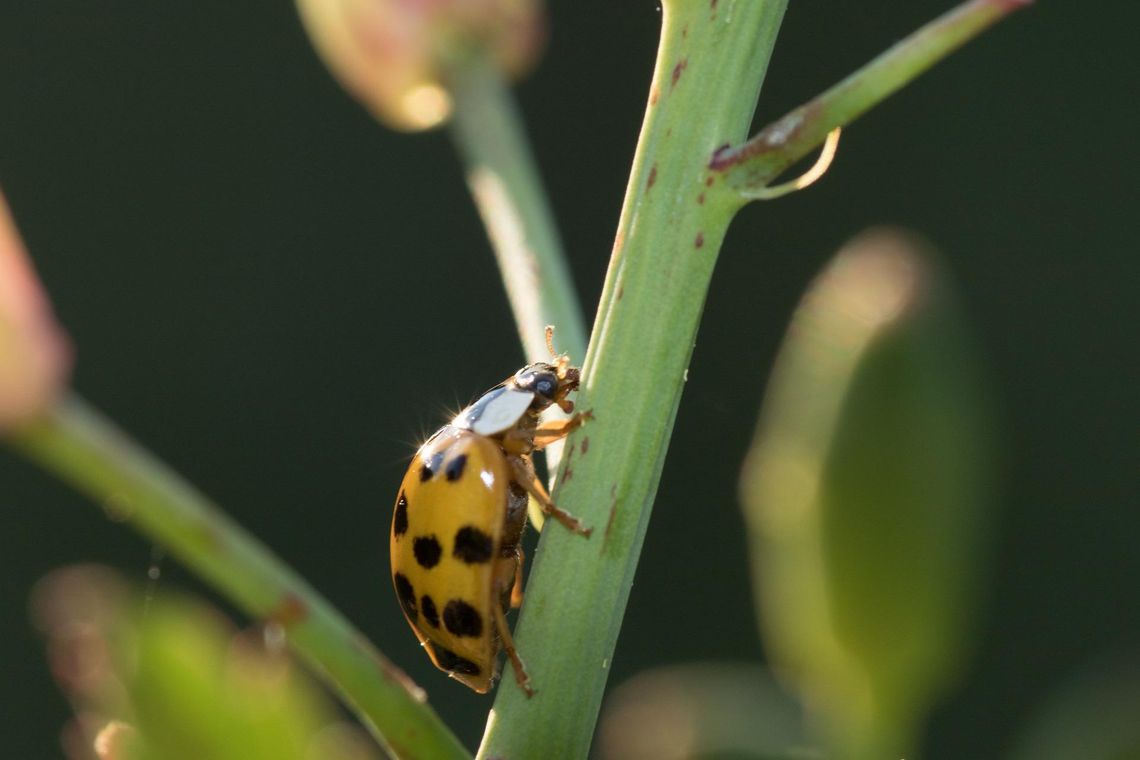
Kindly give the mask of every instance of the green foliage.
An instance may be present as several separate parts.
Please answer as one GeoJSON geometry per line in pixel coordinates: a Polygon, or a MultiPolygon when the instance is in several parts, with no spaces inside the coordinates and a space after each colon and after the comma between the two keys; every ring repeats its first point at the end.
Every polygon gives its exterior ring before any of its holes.
{"type": "Polygon", "coordinates": [[[788,671],[810,705],[820,711],[842,756],[871,758],[913,751],[918,727],[933,701],[951,684],[964,656],[988,531],[990,448],[977,366],[945,278],[930,256],[910,239],[881,230],[851,242],[816,281],[795,315],[769,388],[743,482],[760,619],[773,660],[788,671]]]}
{"type": "Polygon", "coordinates": [[[268,651],[260,627],[240,633],[216,611],[198,600],[165,591],[146,598],[123,585],[111,572],[90,566],[59,570],[42,583],[35,602],[62,684],[90,729],[98,729],[99,740],[89,737],[95,746],[120,743],[111,756],[142,760],[176,760],[274,758],[282,760],[310,758],[317,747],[331,760],[363,759],[360,742],[338,734],[332,704],[280,649],[268,651]]]}

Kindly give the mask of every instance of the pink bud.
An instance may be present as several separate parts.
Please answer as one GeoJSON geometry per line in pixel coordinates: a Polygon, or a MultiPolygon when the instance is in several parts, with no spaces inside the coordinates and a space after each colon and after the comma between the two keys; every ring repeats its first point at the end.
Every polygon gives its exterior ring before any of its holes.
{"type": "Polygon", "coordinates": [[[49,407],[66,381],[71,366],[72,354],[69,340],[56,323],[51,308],[32,267],[2,195],[0,195],[0,433],[29,420],[49,407]]]}
{"type": "Polygon", "coordinates": [[[537,0],[297,0],[300,14],[313,43],[328,66],[348,91],[364,103],[381,121],[394,128],[413,131],[436,126],[449,116],[451,104],[446,82],[448,68],[483,55],[511,77],[522,73],[535,61],[543,40],[544,20],[537,0]]]}

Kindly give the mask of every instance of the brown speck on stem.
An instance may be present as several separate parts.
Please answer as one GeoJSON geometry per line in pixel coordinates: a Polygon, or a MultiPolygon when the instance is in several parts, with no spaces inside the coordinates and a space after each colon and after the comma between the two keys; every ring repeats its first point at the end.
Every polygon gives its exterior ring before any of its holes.
{"type": "Polygon", "coordinates": [[[656,105],[658,101],[659,97],[659,91],[655,84],[650,90],[649,103],[651,107],[656,105]]]}
{"type": "Polygon", "coordinates": [[[621,300],[622,297],[624,293],[624,285],[619,285],[618,290],[616,296],[616,300],[621,300]]]}
{"type": "Polygon", "coordinates": [[[672,87],[676,86],[683,72],[687,66],[687,58],[683,58],[674,66],[671,77],[672,87]]]}
{"type": "Polygon", "coordinates": [[[698,195],[698,200],[697,198],[698,204],[699,204],[703,205],[705,201],[705,193],[703,192],[698,195]]]}
{"type": "Polygon", "coordinates": [[[609,515],[603,536],[603,550],[609,537],[615,520],[618,503],[616,496],[616,484],[611,486],[611,505],[609,515]]]}
{"type": "Polygon", "coordinates": [[[657,175],[657,168],[655,163],[651,168],[648,178],[646,187],[648,191],[648,189],[652,188],[655,183],[657,175]]]}
{"type": "Polygon", "coordinates": [[[711,176],[706,179],[705,184],[707,187],[711,187],[714,183],[715,179],[711,176]]]}
{"type": "Polygon", "coordinates": [[[276,623],[287,629],[291,626],[303,621],[308,617],[308,608],[304,601],[293,593],[287,593],[279,603],[266,617],[268,621],[276,623]]]}
{"type": "Polygon", "coordinates": [[[699,249],[699,248],[703,247],[704,239],[703,232],[698,232],[694,240],[694,247],[699,249]]]}
{"type": "Polygon", "coordinates": [[[587,436],[583,438],[583,439],[580,445],[580,453],[584,456],[588,452],[589,444],[589,437],[587,436]]]}

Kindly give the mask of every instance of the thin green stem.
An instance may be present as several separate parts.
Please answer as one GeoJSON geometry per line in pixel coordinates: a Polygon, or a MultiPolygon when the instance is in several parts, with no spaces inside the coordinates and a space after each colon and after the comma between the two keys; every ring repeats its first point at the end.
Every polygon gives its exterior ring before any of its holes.
{"type": "Polygon", "coordinates": [[[738,147],[725,147],[714,155],[709,167],[724,175],[728,185],[742,193],[741,202],[747,200],[749,194],[765,187],[781,172],[819,146],[833,129],[849,124],[871,108],[916,78],[932,66],[1012,12],[1030,4],[1030,0],[972,0],[964,3],[918,30],[830,89],[766,127],[738,147]]]}
{"type": "Polygon", "coordinates": [[[167,549],[253,618],[272,621],[282,626],[294,651],[325,679],[391,754],[403,758],[462,758],[471,756],[425,702],[424,693],[369,643],[348,621],[291,569],[183,479],[77,397],[66,397],[45,417],[10,434],[9,443],[39,465],[63,479],[167,549]]]}
{"type": "Polygon", "coordinates": [[[509,683],[499,689],[479,757],[585,757],[588,749],[662,467],[713,266],[735,206],[707,169],[707,158],[720,145],[744,139],[786,4],[784,0],[665,0],[662,37],[651,92],[608,274],[584,369],[578,406],[592,411],[596,420],[570,438],[554,499],[596,529],[589,541],[552,526],[543,532],[514,638],[539,693],[529,700],[509,683]]]}
{"type": "Polygon", "coordinates": [[[497,69],[479,58],[469,58],[453,68],[448,79],[455,100],[451,132],[465,165],[468,184],[490,238],[506,288],[528,362],[550,358],[544,340],[544,326],[555,325],[557,347],[579,362],[586,353],[586,334],[582,314],[549,205],[526,136],[516,104],[497,69]]]}

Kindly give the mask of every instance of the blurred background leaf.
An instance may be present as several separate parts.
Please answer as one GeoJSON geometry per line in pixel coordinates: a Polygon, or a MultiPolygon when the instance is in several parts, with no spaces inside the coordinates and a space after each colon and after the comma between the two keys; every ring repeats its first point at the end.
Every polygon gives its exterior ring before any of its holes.
{"type": "Polygon", "coordinates": [[[789,677],[824,724],[838,757],[870,759],[911,754],[930,707],[958,680],[979,609],[977,588],[992,525],[991,447],[977,363],[944,272],[924,243],[899,230],[875,229],[849,242],[814,282],[794,316],[771,379],[742,482],[752,544],[753,575],[761,627],[774,666],[789,677]]]}
{"type": "Polygon", "coordinates": [[[598,730],[596,752],[600,760],[684,760],[701,759],[807,760],[821,756],[806,745],[802,708],[795,699],[782,689],[765,668],[746,662],[703,662],[648,670],[615,687],[607,698],[598,730]]]}
{"type": "Polygon", "coordinates": [[[64,746],[71,760],[158,760],[252,758],[366,760],[380,756],[364,732],[338,721],[335,709],[318,687],[293,665],[271,627],[237,631],[220,613],[195,599],[165,591],[145,597],[128,586],[114,571],[98,566],[72,566],[55,571],[38,584],[33,597],[33,615],[46,638],[52,672],[74,706],[75,716],[64,732],[64,746]]]}

